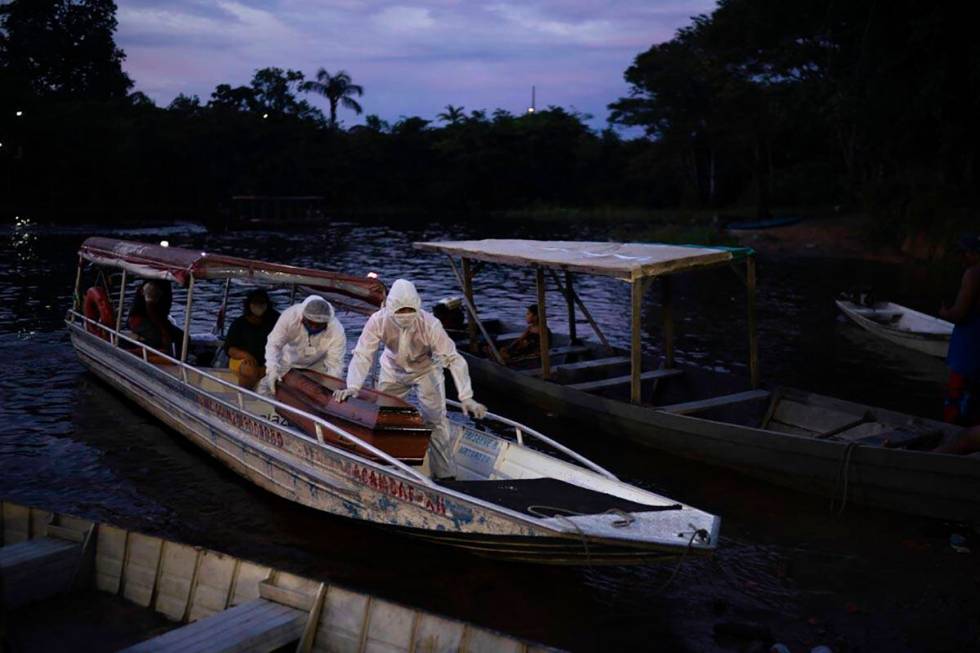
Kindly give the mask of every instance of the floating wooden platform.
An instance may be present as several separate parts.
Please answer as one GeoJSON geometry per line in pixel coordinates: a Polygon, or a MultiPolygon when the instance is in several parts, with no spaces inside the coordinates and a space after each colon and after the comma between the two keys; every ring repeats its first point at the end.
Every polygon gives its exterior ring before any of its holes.
{"type": "Polygon", "coordinates": [[[270,652],[294,645],[297,652],[360,651],[414,652],[443,651],[534,653],[553,650],[468,624],[209,550],[7,502],[0,500],[0,610],[39,602],[65,592],[91,588],[118,596],[163,615],[175,623],[175,628],[124,649],[127,653],[166,652],[195,653],[270,652]]]}

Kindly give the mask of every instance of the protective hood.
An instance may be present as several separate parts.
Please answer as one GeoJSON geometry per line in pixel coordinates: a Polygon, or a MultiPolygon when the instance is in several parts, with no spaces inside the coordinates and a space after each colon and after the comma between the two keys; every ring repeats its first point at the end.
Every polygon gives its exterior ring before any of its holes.
{"type": "Polygon", "coordinates": [[[389,315],[394,315],[399,309],[406,308],[413,308],[418,314],[421,310],[421,299],[413,283],[404,279],[398,279],[392,285],[385,302],[385,307],[389,315]]]}
{"type": "Polygon", "coordinates": [[[333,307],[328,301],[317,295],[309,295],[303,302],[303,308],[302,315],[307,319],[315,322],[328,323],[334,318],[335,312],[333,307]]]}

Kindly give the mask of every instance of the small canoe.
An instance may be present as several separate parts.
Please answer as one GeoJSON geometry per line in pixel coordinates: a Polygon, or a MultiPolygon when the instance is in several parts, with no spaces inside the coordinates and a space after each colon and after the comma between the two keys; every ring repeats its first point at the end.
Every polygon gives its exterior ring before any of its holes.
{"type": "Polygon", "coordinates": [[[869,332],[898,345],[944,359],[947,355],[949,343],[954,324],[946,321],[891,302],[879,302],[868,307],[845,300],[836,300],[837,307],[851,320],[869,332]]]}

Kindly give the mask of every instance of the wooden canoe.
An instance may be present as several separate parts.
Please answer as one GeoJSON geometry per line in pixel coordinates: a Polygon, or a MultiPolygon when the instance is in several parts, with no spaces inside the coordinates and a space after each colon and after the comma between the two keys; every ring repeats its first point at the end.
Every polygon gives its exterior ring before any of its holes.
{"type": "MultiPolygon", "coordinates": [[[[691,366],[662,369],[658,361],[645,358],[642,403],[629,402],[628,351],[585,342],[570,346],[565,335],[556,333],[553,352],[567,352],[553,356],[551,379],[541,379],[541,370],[533,359],[508,367],[467,351],[463,335],[458,347],[467,359],[475,384],[485,389],[507,387],[515,399],[611,437],[624,439],[708,464],[725,467],[772,483],[848,502],[944,519],[980,522],[980,454],[965,456],[932,453],[928,450],[959,435],[961,428],[949,424],[788,388],[751,389],[747,381],[731,374],[691,366]]],[[[494,333],[512,332],[514,327],[491,319],[484,323],[494,333]]]]}
{"type": "Polygon", "coordinates": [[[868,332],[900,346],[915,350],[933,356],[943,358],[947,356],[950,339],[954,325],[942,319],[922,313],[901,305],[889,302],[876,303],[872,306],[863,306],[847,300],[836,300],[837,305],[844,315],[868,332]]]}

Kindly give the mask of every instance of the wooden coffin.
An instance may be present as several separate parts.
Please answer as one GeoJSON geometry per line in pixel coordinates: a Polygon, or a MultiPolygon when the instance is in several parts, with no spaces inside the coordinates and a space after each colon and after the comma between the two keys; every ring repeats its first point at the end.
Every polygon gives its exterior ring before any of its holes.
{"type": "MultiPolygon", "coordinates": [[[[427,449],[431,431],[416,408],[402,399],[373,390],[362,389],[357,396],[342,402],[333,401],[332,391],[346,387],[341,379],[309,370],[293,369],[288,372],[278,384],[276,395],[278,401],[317,416],[341,428],[369,444],[402,461],[415,464],[421,463],[427,449]]],[[[376,460],[377,456],[345,439],[328,429],[321,429],[324,442],[354,450],[360,455],[376,460]]],[[[284,409],[277,409],[278,414],[308,434],[317,437],[314,421],[284,409]]]]}

